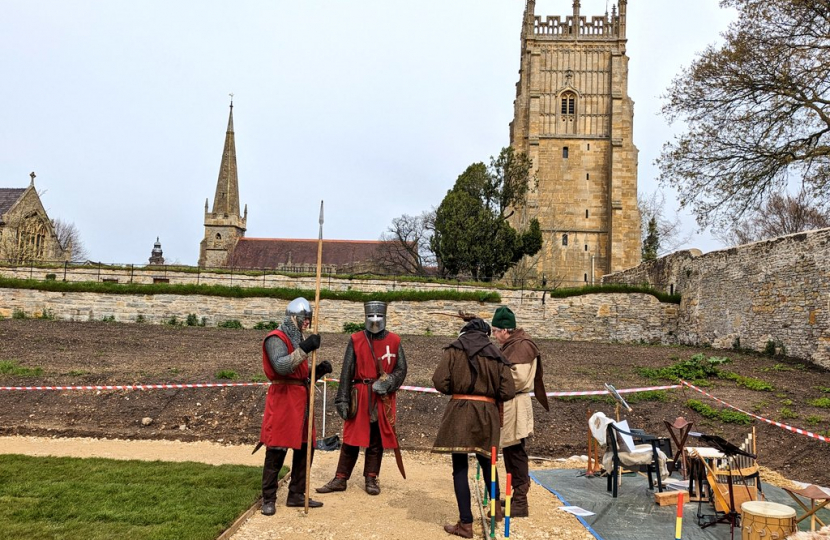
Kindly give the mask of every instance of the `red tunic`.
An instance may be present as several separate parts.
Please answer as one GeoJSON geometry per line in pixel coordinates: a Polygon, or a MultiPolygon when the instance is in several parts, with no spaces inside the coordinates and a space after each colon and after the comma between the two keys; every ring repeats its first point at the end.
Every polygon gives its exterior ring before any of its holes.
{"type": "MultiPolygon", "coordinates": [[[[306,418],[306,411],[308,403],[308,389],[306,385],[284,384],[271,384],[268,390],[261,430],[260,441],[268,447],[281,447],[298,449],[307,441],[308,425],[306,418]]],[[[284,376],[277,374],[273,369],[269,361],[265,347],[265,341],[263,341],[263,368],[269,380],[288,379],[306,381],[309,377],[309,368],[307,359],[297,366],[291,374],[284,376]]],[[[275,336],[283,341],[287,345],[289,355],[295,350],[286,334],[279,330],[274,330],[265,337],[275,336]]]]}
{"type": "MultiPolygon", "coordinates": [[[[377,406],[378,412],[378,420],[383,448],[396,448],[397,444],[393,431],[392,426],[386,416],[384,405],[377,394],[371,391],[371,384],[360,384],[355,385],[358,391],[358,401],[357,414],[353,419],[344,421],[343,442],[353,446],[368,447],[370,440],[370,399],[372,407],[377,406]]],[[[351,336],[352,344],[355,352],[356,360],[354,379],[377,379],[377,369],[375,361],[370,350],[365,332],[357,332],[351,336]]],[[[384,372],[391,373],[397,364],[398,350],[400,343],[400,336],[390,332],[381,340],[372,340],[374,353],[380,362],[384,372]]],[[[396,396],[394,392],[387,397],[391,408],[391,418],[394,423],[396,416],[396,396]]]]}

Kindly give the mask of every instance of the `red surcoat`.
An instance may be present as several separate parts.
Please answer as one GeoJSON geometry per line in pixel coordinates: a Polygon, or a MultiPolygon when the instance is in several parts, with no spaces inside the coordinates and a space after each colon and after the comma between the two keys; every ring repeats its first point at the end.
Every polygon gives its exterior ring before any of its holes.
{"type": "MultiPolygon", "coordinates": [[[[268,388],[261,430],[260,441],[268,447],[281,447],[298,449],[307,441],[308,425],[306,418],[306,411],[308,403],[308,389],[306,385],[288,384],[271,384],[268,388]]],[[[270,381],[282,379],[299,380],[305,382],[310,377],[308,359],[299,364],[291,374],[283,376],[276,373],[270,364],[265,347],[265,341],[263,341],[263,370],[270,381]]],[[[279,330],[274,330],[267,335],[266,340],[273,335],[282,341],[287,345],[289,355],[294,351],[294,347],[286,334],[279,330]]]]}
{"type": "MultiPolygon", "coordinates": [[[[397,444],[391,425],[385,413],[385,408],[379,396],[371,391],[371,384],[354,384],[358,392],[358,406],[355,418],[344,421],[343,438],[344,443],[354,446],[368,447],[370,439],[370,407],[377,407],[378,420],[383,448],[396,448],[397,444]]],[[[351,335],[352,344],[356,358],[354,380],[377,379],[377,366],[370,350],[366,333],[361,331],[351,335]]],[[[371,340],[375,356],[379,361],[384,372],[391,373],[397,364],[400,336],[390,332],[381,340],[371,340]]],[[[396,395],[393,393],[387,397],[391,410],[391,418],[394,423],[396,416],[396,395]]]]}

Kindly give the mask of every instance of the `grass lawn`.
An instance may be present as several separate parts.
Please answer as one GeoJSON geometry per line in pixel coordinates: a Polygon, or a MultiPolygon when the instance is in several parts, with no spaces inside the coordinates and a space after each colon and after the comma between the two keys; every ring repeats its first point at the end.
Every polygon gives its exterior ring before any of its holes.
{"type": "Polygon", "coordinates": [[[215,466],[196,463],[181,463],[0,455],[0,539],[195,539],[214,539],[257,500],[261,490],[261,468],[231,465],[215,466]]]}

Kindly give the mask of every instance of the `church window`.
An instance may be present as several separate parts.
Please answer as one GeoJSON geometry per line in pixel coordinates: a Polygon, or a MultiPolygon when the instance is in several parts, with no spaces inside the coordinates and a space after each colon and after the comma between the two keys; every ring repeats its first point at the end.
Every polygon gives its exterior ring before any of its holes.
{"type": "Polygon", "coordinates": [[[586,209],[585,214],[586,219],[589,218],[589,211],[590,210],[586,209]]]}
{"type": "Polygon", "coordinates": [[[561,115],[575,115],[575,105],[576,97],[573,92],[566,92],[562,94],[561,103],[561,115]]]}
{"type": "Polygon", "coordinates": [[[48,232],[44,223],[38,216],[33,214],[27,217],[18,229],[17,237],[18,243],[17,258],[22,261],[26,260],[43,259],[45,254],[46,240],[48,232]]]}
{"type": "Polygon", "coordinates": [[[584,250],[587,251],[588,251],[588,247],[587,243],[584,247],[584,250]]]}
{"type": "Polygon", "coordinates": [[[587,146],[587,150],[590,151],[590,143],[588,143],[587,146]]]}
{"type": "Polygon", "coordinates": [[[584,282],[588,283],[588,277],[586,272],[584,275],[584,282]]]}
{"type": "Polygon", "coordinates": [[[569,149],[566,145],[566,147],[563,147],[562,154],[563,159],[567,159],[569,156],[569,149]]]}
{"type": "Polygon", "coordinates": [[[563,233],[561,239],[562,237],[562,245],[564,246],[568,246],[568,235],[567,233],[563,233]]]}
{"type": "Polygon", "coordinates": [[[560,96],[560,105],[558,109],[558,114],[560,122],[558,132],[565,134],[576,134],[576,110],[577,106],[576,99],[576,93],[572,91],[565,91],[560,96]]]}
{"type": "Polygon", "coordinates": [[[586,180],[590,180],[590,174],[588,173],[586,173],[586,180]]]}

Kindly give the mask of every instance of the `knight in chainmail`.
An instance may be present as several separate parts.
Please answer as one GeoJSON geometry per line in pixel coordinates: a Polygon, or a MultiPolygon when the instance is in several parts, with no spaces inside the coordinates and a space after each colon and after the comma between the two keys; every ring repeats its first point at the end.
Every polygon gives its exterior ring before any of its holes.
{"type": "Polygon", "coordinates": [[[335,406],[338,413],[344,420],[343,439],[335,477],[325,485],[315,490],[320,494],[346,490],[347,482],[356,464],[361,446],[365,450],[363,473],[366,493],[377,496],[380,492],[378,480],[384,448],[398,449],[398,445],[394,427],[396,420],[396,392],[403,383],[407,372],[405,353],[399,336],[386,329],[387,304],[383,302],[371,301],[364,304],[365,330],[352,334],[345,352],[338,391],[335,400],[335,406]]]}
{"type": "MultiPolygon", "coordinates": [[[[314,311],[306,299],[298,298],[289,303],[282,323],[277,330],[270,332],[263,341],[263,368],[271,384],[267,394],[260,439],[257,449],[262,445],[266,446],[265,462],[263,467],[262,490],[263,499],[262,514],[273,516],[275,509],[278,475],[283,465],[289,448],[293,449],[291,476],[286,503],[288,507],[304,507],[306,486],[306,458],[313,460],[313,445],[309,456],[307,439],[310,374],[308,355],[320,347],[320,336],[313,333],[304,338],[302,331],[310,326],[314,311]]],[[[332,365],[327,361],[321,361],[314,370],[317,378],[332,372],[332,365]]],[[[309,508],[315,508],[322,506],[320,502],[309,500],[309,508]]]]}

